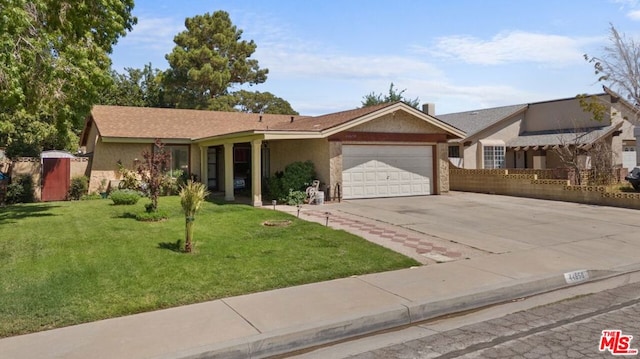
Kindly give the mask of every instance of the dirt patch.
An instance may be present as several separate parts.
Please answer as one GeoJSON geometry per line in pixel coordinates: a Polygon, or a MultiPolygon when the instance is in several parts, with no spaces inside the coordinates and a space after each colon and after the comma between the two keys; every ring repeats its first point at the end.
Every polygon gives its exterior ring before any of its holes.
{"type": "Polygon", "coordinates": [[[263,222],[264,227],[265,226],[276,227],[283,227],[288,226],[293,222],[290,220],[270,220],[263,222]]]}

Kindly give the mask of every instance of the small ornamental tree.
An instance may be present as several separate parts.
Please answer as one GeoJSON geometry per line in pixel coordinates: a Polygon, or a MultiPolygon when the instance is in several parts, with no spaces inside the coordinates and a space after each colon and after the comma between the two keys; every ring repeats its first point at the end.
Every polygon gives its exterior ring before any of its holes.
{"type": "Polygon", "coordinates": [[[170,153],[166,152],[163,144],[160,139],[156,139],[152,151],[145,150],[142,154],[143,160],[137,164],[137,171],[140,175],[144,184],[146,184],[146,188],[144,188],[151,200],[151,205],[147,207],[147,212],[156,212],[158,207],[158,198],[160,195],[164,182],[164,174],[170,161],[170,153]]]}
{"type": "Polygon", "coordinates": [[[189,253],[192,251],[193,223],[195,219],[195,215],[209,194],[204,183],[194,182],[189,179],[184,186],[181,186],[180,192],[181,204],[185,217],[185,252],[189,253]]]}

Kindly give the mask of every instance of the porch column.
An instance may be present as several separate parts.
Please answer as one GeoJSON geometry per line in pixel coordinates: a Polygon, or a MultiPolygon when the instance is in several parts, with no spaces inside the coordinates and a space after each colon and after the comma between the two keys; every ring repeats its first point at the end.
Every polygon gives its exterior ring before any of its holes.
{"type": "Polygon", "coordinates": [[[224,167],[225,189],[225,201],[235,201],[234,192],[234,186],[233,153],[233,143],[224,143],[224,167]]]}
{"type": "Polygon", "coordinates": [[[262,164],[261,154],[262,140],[253,140],[251,143],[251,169],[252,197],[252,202],[254,207],[258,207],[262,206],[262,200],[261,183],[262,179],[261,170],[261,162],[262,164]]]}
{"type": "Polygon", "coordinates": [[[201,146],[200,147],[200,156],[201,160],[200,169],[200,182],[208,186],[208,170],[207,166],[208,160],[208,154],[207,147],[201,146]]]}

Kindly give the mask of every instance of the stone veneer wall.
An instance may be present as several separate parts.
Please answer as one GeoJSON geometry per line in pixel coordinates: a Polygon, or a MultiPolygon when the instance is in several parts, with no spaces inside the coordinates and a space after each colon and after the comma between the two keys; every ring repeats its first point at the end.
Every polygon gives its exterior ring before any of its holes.
{"type": "Polygon", "coordinates": [[[433,190],[436,192],[433,194],[440,194],[449,192],[450,188],[450,170],[448,155],[448,143],[440,143],[435,146],[434,157],[437,153],[437,158],[436,162],[437,166],[437,170],[434,174],[439,188],[433,190]]]}
{"type": "Polygon", "coordinates": [[[628,208],[640,209],[640,193],[609,192],[607,186],[571,186],[569,180],[539,179],[537,174],[510,174],[510,170],[504,169],[491,170],[457,169],[450,169],[450,190],[504,195],[589,204],[628,208]]]}

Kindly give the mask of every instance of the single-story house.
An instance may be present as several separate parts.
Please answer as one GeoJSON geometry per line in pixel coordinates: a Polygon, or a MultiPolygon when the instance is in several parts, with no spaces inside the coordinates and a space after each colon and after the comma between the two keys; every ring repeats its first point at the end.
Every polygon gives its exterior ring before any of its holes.
{"type": "Polygon", "coordinates": [[[463,132],[429,114],[401,102],[396,102],[318,116],[298,116],[114,106],[95,106],[88,117],[81,138],[81,145],[90,157],[90,191],[96,191],[102,183],[116,179],[118,162],[130,169],[145,149],[150,150],[156,138],[160,139],[171,154],[171,169],[181,169],[195,176],[214,191],[223,191],[226,200],[235,200],[234,183],[239,178],[244,179],[251,190],[252,203],[256,206],[262,205],[262,181],[293,162],[310,160],[314,163],[317,176],[330,198],[338,196],[347,199],[438,194],[448,191],[448,140],[463,138],[463,132]]]}
{"type": "MultiPolygon", "coordinates": [[[[450,140],[449,157],[455,166],[468,169],[517,168],[549,169],[566,167],[553,149],[559,146],[576,146],[587,149],[600,140],[611,146],[613,165],[630,169],[636,166],[634,126],[637,109],[612,91],[605,87],[603,93],[586,97],[586,101],[594,101],[607,107],[602,121],[595,120],[593,114],[583,110],[577,97],[453,113],[449,114],[437,115],[437,118],[465,132],[464,138],[450,140]]],[[[587,155],[583,160],[588,168],[589,159],[587,155]]]]}

